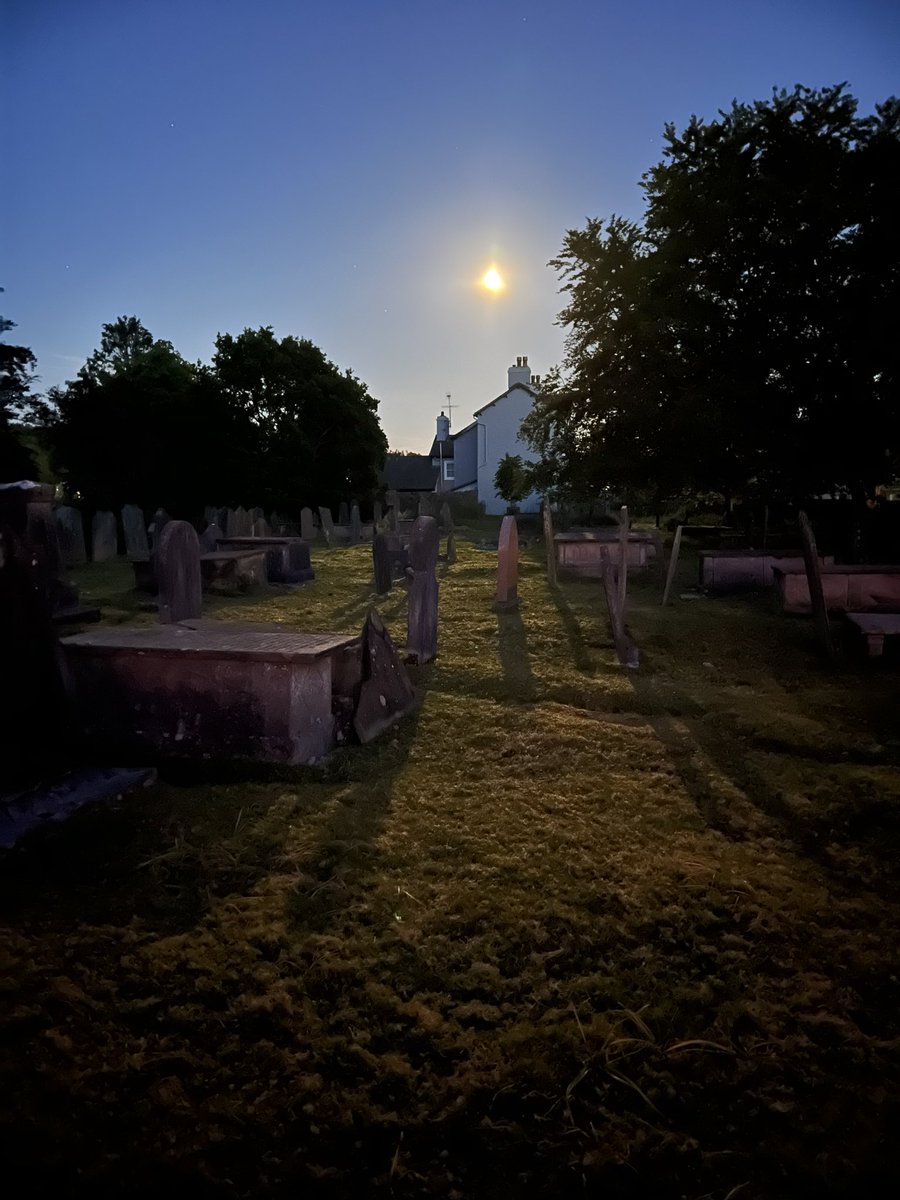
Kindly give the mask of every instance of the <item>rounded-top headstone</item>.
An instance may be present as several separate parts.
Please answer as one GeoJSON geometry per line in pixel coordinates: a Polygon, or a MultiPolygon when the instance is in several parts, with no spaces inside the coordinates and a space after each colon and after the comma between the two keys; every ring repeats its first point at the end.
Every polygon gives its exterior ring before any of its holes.
{"type": "Polygon", "coordinates": [[[116,557],[118,549],[117,540],[117,525],[114,513],[107,511],[102,511],[95,514],[92,523],[92,561],[97,562],[108,561],[116,557]]]}
{"type": "Polygon", "coordinates": [[[200,544],[196,531],[190,523],[183,521],[169,521],[163,530],[157,552],[157,568],[159,587],[159,618],[162,623],[172,623],[200,617],[202,609],[202,588],[200,558],[200,544]]]}

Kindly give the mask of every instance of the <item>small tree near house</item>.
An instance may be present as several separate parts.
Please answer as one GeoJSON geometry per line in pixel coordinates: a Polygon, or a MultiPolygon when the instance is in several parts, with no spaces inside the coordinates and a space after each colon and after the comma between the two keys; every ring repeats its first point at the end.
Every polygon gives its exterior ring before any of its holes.
{"type": "Polygon", "coordinates": [[[512,511],[517,511],[517,505],[532,491],[530,471],[520,456],[507,454],[500,460],[494,479],[494,487],[497,494],[506,501],[512,511]]]}

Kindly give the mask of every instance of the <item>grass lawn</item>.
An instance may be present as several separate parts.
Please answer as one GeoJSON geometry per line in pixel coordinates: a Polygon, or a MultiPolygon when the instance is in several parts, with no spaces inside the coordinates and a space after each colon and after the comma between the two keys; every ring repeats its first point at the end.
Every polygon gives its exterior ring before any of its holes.
{"type": "MultiPolygon", "coordinates": [[[[83,811],[0,863],[0,1101],[4,1171],[28,1170],[27,1196],[158,1196],[165,1186],[192,1197],[639,1196],[721,1200],[895,1195],[900,1181],[900,914],[898,674],[862,663],[829,673],[818,663],[810,622],[779,617],[769,599],[699,600],[660,610],[660,580],[633,581],[629,624],[643,655],[639,673],[618,667],[599,584],[583,580],[548,587],[539,543],[523,550],[518,613],[497,615],[491,605],[496,558],[461,535],[457,565],[441,568],[440,658],[416,672],[420,709],[373,745],[338,752],[322,769],[231,770],[199,783],[177,775],[115,804],[83,811]]],[[[306,629],[357,630],[371,601],[368,547],[314,552],[317,581],[304,589],[209,603],[210,616],[295,623],[306,629]]],[[[103,601],[105,620],[135,619],[126,563],[82,570],[83,597],[103,601]]],[[[402,643],[406,597],[398,590],[378,608],[402,643]]]]}

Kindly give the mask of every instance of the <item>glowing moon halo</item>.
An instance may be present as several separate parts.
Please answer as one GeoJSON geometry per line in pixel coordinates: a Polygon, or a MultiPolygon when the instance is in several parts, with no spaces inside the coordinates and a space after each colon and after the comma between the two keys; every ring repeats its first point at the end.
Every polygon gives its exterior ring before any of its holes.
{"type": "Polygon", "coordinates": [[[501,291],[505,286],[504,280],[495,266],[491,266],[485,273],[481,280],[482,284],[487,290],[495,293],[501,291]]]}

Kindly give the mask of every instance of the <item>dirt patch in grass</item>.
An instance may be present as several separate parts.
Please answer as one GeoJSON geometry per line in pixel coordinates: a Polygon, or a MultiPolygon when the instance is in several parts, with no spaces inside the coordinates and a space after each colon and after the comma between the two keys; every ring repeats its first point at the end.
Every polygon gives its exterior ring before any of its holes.
{"type": "MultiPolygon", "coordinates": [[[[268,783],[238,779],[187,787],[171,780],[120,803],[83,812],[0,864],[3,969],[0,1032],[4,1162],[30,1174],[31,1191],[76,1196],[156,1195],[165,1184],[203,1196],[433,1196],[792,1197],[888,1195],[900,1181],[895,1150],[900,1078],[896,675],[849,666],[829,674],[819,665],[808,624],[778,617],[765,599],[698,601],[661,611],[658,581],[634,582],[630,625],[644,656],[639,674],[618,667],[598,585],[577,580],[547,587],[539,545],[524,552],[518,613],[491,611],[494,558],[459,541],[459,563],[441,571],[441,656],[418,674],[423,707],[385,739],[268,783]]],[[[369,551],[357,548],[315,554],[315,584],[209,606],[213,616],[293,622],[307,629],[357,629],[371,600],[369,551]]],[[[391,629],[402,631],[404,599],[399,591],[378,605],[391,629]]],[[[115,563],[96,591],[121,596],[115,563]]]]}

